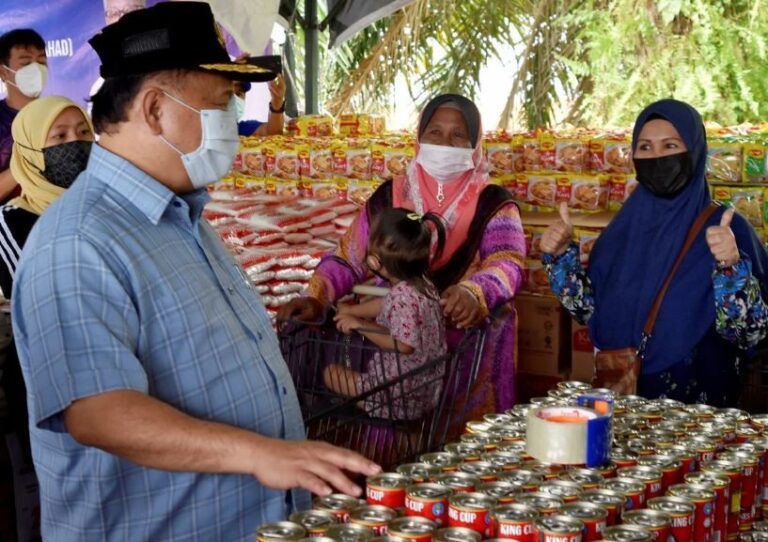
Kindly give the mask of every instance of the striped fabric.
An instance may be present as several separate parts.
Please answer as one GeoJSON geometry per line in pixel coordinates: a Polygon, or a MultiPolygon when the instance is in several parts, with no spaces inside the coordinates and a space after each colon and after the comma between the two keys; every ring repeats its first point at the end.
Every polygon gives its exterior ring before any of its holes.
{"type": "MultiPolygon", "coordinates": [[[[114,390],[135,390],[155,397],[192,416],[245,428],[273,438],[302,439],[304,434],[297,398],[267,314],[243,273],[221,243],[213,229],[200,217],[208,195],[202,190],[179,197],[123,159],[95,145],[86,172],[38,221],[24,248],[13,291],[13,315],[17,345],[28,390],[33,456],[40,481],[43,538],[58,541],[117,540],[230,541],[251,540],[258,524],[284,519],[291,500],[285,492],[262,487],[252,476],[165,472],[142,467],[97,449],[81,446],[67,433],[62,412],[76,399],[114,390]]],[[[292,504],[308,505],[303,492],[295,493],[292,504]]]]}

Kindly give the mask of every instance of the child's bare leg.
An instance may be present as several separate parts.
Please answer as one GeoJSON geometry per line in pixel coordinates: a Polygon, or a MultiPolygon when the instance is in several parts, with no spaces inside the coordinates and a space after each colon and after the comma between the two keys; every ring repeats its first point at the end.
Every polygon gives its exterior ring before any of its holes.
{"type": "Polygon", "coordinates": [[[323,380],[326,387],[333,392],[347,397],[351,397],[359,394],[358,388],[358,384],[360,373],[339,364],[331,364],[324,369],[323,374],[323,380]]]}

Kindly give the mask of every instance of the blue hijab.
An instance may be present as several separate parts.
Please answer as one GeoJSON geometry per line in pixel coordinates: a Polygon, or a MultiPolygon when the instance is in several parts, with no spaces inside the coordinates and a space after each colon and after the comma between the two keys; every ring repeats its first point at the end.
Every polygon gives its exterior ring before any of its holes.
{"type": "MultiPolygon", "coordinates": [[[[643,327],[655,297],[673,264],[695,219],[711,200],[705,177],[707,154],[706,136],[701,116],[692,106],[679,101],[667,99],[652,104],[642,111],[635,124],[633,134],[633,151],[642,128],[650,119],[661,118],[672,123],[682,138],[691,156],[693,173],[690,183],[676,196],[668,199],[655,196],[640,185],[598,239],[591,254],[588,275],[592,283],[595,297],[595,310],[589,322],[590,333],[594,343],[600,350],[640,345],[643,327]]],[[[644,374],[665,370],[688,355],[715,323],[715,314],[712,275],[716,263],[705,240],[706,227],[719,224],[724,208],[717,210],[709,220],[685,257],[673,280],[664,300],[651,338],[648,343],[642,369],[644,374]]],[[[760,281],[764,296],[768,266],[768,256],[750,224],[736,213],[731,224],[741,254],[751,260],[753,273],[760,281]]]]}

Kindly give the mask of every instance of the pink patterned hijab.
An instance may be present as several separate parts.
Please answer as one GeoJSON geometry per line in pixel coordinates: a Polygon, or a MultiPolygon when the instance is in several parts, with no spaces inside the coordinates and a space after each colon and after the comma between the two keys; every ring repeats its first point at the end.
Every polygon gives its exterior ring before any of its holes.
{"type": "Polygon", "coordinates": [[[475,167],[460,176],[455,180],[443,184],[444,199],[441,205],[437,200],[438,182],[415,159],[411,161],[406,175],[395,177],[393,181],[393,206],[408,208],[420,214],[431,212],[438,214],[445,220],[447,233],[445,248],[442,257],[432,264],[432,269],[438,269],[447,263],[466,238],[474,215],[480,194],[488,182],[487,168],[483,159],[482,136],[482,129],[479,111],[473,102],[462,96],[454,94],[445,94],[437,97],[429,102],[420,116],[416,146],[416,157],[420,151],[420,140],[426,127],[439,107],[449,107],[460,110],[464,118],[473,147],[472,159],[475,167]]]}

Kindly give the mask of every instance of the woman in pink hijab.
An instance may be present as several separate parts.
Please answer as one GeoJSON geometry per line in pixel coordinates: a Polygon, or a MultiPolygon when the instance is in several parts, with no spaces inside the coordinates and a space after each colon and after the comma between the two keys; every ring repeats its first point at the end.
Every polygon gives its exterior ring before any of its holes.
{"type": "Polygon", "coordinates": [[[320,317],[325,307],[351,292],[353,287],[371,278],[365,263],[370,225],[381,210],[388,207],[405,207],[421,215],[432,212],[442,216],[447,226],[446,246],[442,256],[432,266],[429,277],[439,290],[448,332],[449,345],[461,337],[461,329],[485,324],[487,334],[479,372],[469,398],[468,419],[489,412],[503,412],[515,403],[516,314],[513,301],[524,280],[525,242],[518,208],[505,188],[489,184],[483,157],[480,114],[475,104],[463,96],[445,93],[431,100],[422,113],[419,123],[415,158],[410,165],[406,175],[382,184],[359,214],[335,251],[324,257],[314,274],[305,296],[289,303],[281,309],[279,317],[313,321],[320,317]]]}

